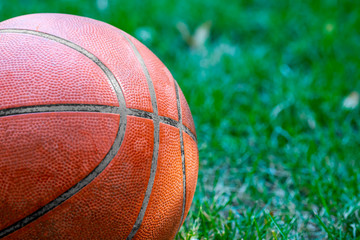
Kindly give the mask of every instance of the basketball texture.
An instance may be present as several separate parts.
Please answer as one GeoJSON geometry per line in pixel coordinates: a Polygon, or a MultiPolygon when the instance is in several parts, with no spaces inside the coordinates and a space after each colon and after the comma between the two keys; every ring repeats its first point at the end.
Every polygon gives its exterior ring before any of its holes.
{"type": "Polygon", "coordinates": [[[190,109],[181,90],[169,71],[153,53],[133,37],[108,24],[87,18],[62,14],[34,14],[14,18],[0,23],[0,239],[173,239],[182,224],[189,210],[196,186],[198,167],[198,153],[195,129],[190,109]]]}

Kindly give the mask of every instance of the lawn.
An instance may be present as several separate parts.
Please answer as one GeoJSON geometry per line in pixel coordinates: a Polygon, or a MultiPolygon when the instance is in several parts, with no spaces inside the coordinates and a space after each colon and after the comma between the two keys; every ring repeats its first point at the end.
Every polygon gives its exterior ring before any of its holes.
{"type": "Polygon", "coordinates": [[[360,91],[360,3],[348,0],[340,1],[331,0],[325,1],[268,1],[264,0],[240,1],[221,0],[165,1],[122,1],[116,0],[78,1],[62,0],[54,1],[18,0],[6,1],[0,0],[0,20],[35,12],[60,12],[81,15],[104,21],[123,29],[143,42],[166,64],[181,87],[190,105],[196,126],[200,156],[200,169],[196,192],[191,210],[177,238],[184,239],[347,239],[360,238],[360,123],[357,91],[360,91]]]}

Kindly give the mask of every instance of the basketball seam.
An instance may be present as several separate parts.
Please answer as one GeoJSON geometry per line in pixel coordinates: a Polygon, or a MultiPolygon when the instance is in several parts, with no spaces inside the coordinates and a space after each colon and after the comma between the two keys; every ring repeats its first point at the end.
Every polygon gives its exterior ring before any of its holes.
{"type": "MultiPolygon", "coordinates": [[[[24,114],[48,113],[61,112],[86,112],[101,113],[120,114],[120,110],[119,107],[113,106],[104,105],[88,104],[53,104],[49,105],[44,105],[24,106],[4,109],[0,110],[0,117],[6,117],[24,114]]],[[[126,108],[126,115],[149,119],[153,119],[154,113],[136,109],[126,108]]],[[[160,122],[169,125],[179,128],[180,124],[179,122],[171,118],[163,116],[159,116],[160,122]]],[[[195,135],[191,131],[191,130],[184,125],[182,125],[184,131],[196,142],[197,140],[195,135]]]]}
{"type": "Polygon", "coordinates": [[[185,212],[186,196],[186,178],[185,159],[184,146],[183,133],[182,114],[181,104],[180,99],[179,92],[179,88],[177,83],[174,79],[177,102],[177,105],[179,121],[180,140],[181,146],[181,157],[182,161],[183,181],[183,198],[182,213],[179,228],[178,226],[178,231],[179,231],[183,221],[185,212]]]}
{"type": "Polygon", "coordinates": [[[120,114],[120,110],[118,107],[103,105],[78,104],[56,104],[52,105],[43,105],[25,106],[0,110],[0,117],[4,117],[9,116],[23,114],[35,113],[56,112],[88,112],[103,113],[107,113],[120,114]]]}
{"type": "Polygon", "coordinates": [[[120,119],[119,127],[114,142],[109,151],[99,164],[85,177],[59,196],[34,212],[0,231],[0,238],[4,237],[34,221],[59,205],[77,193],[92,181],[104,170],[119,151],[123,141],[125,133],[127,121],[125,99],[119,83],[111,71],[94,55],[85,49],[76,44],[64,39],[50,34],[24,29],[0,29],[0,33],[15,33],[33,35],[55,41],[71,48],[87,57],[103,70],[116,94],[119,103],[120,119]]]}
{"type": "MultiPolygon", "coordinates": [[[[182,127],[184,132],[190,136],[195,142],[197,142],[197,138],[196,137],[189,128],[182,124],[182,125],[177,121],[171,118],[163,116],[159,116],[160,122],[165,124],[173,126],[178,128],[182,127]]],[[[152,113],[136,109],[131,109],[129,108],[127,109],[129,117],[130,116],[135,116],[150,119],[152,119],[154,114],[152,113]]]]}
{"type": "Polygon", "coordinates": [[[128,37],[124,32],[120,31],[121,35],[123,35],[126,39],[130,45],[133,51],[142,67],[143,72],[146,78],[149,90],[154,114],[153,113],[154,131],[154,145],[150,176],[142,205],[140,211],[132,229],[127,238],[129,240],[133,238],[140,227],[144,217],[150,198],[153,186],[154,185],[157,166],[158,155],[159,149],[159,141],[160,123],[160,119],[158,113],[157,101],[156,96],[154,85],[144,61],[139,51],[134,44],[128,37]]]}

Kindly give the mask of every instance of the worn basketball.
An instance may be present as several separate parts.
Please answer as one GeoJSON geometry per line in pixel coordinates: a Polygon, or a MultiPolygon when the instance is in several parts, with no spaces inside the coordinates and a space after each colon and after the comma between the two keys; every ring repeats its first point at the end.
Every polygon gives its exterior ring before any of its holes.
{"type": "Polygon", "coordinates": [[[0,23],[0,239],[173,239],[189,211],[196,185],[198,168],[198,151],[194,123],[189,107],[181,90],[169,71],[153,53],[136,39],[121,30],[102,22],[83,17],[61,14],[34,14],[14,18],[0,23]]]}

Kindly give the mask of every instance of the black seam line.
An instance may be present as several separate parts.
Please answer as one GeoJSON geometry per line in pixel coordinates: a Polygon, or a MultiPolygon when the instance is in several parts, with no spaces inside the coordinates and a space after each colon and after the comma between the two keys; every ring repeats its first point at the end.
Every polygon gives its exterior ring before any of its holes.
{"type": "Polygon", "coordinates": [[[103,113],[107,113],[120,114],[120,110],[119,107],[103,105],[83,104],[56,104],[52,105],[45,105],[27,106],[12,108],[0,110],[0,117],[2,117],[23,114],[42,113],[53,112],[88,112],[103,113]]]}
{"type": "Polygon", "coordinates": [[[196,143],[197,143],[197,139],[195,135],[189,130],[191,129],[188,129],[184,124],[183,126],[184,132],[190,136],[195,142],[196,143]]]}
{"type": "Polygon", "coordinates": [[[141,110],[128,108],[127,110],[127,114],[130,116],[134,116],[148,119],[153,119],[154,117],[154,113],[141,110]]]}
{"type": "MultiPolygon", "coordinates": [[[[0,117],[12,116],[16,115],[25,114],[45,113],[56,112],[84,112],[105,113],[120,114],[120,110],[119,107],[113,106],[104,105],[88,104],[52,104],[50,105],[44,105],[26,106],[4,109],[0,110],[0,117]]],[[[129,116],[134,116],[149,119],[153,119],[153,113],[142,110],[126,108],[126,114],[129,116]]],[[[179,122],[173,119],[163,116],[159,116],[161,122],[165,124],[173,126],[179,128],[179,122]]],[[[184,130],[196,143],[196,137],[187,127],[183,125],[184,130]]]]}
{"type": "Polygon", "coordinates": [[[182,211],[180,223],[178,228],[178,232],[179,231],[183,221],[184,217],[186,200],[186,178],[185,159],[184,145],[183,134],[183,129],[184,131],[182,120],[182,112],[179,94],[179,87],[176,81],[174,80],[176,94],[179,123],[180,138],[181,150],[182,169],[183,173],[183,198],[182,211]]]}
{"type": "Polygon", "coordinates": [[[52,201],[31,214],[4,229],[0,230],[0,239],[34,221],[59,205],[74,195],[87,185],[99,175],[108,165],[118,152],[124,139],[127,121],[125,99],[119,83],[111,71],[94,55],[83,48],[69,41],[56,36],[45,33],[30,30],[16,29],[1,29],[0,33],[13,33],[28,34],[37,36],[58,42],[71,48],[86,56],[101,68],[107,77],[116,94],[118,100],[120,113],[120,124],[114,142],[109,151],[104,158],[94,170],[85,177],[65,192],[52,201]]]}
{"type": "MultiPolygon", "coordinates": [[[[127,115],[132,116],[140,117],[148,119],[153,119],[154,113],[149,112],[141,110],[136,109],[132,109],[128,108],[127,111],[127,115]]],[[[179,128],[181,123],[171,118],[163,116],[159,116],[160,122],[165,124],[173,126],[179,128]]],[[[190,129],[188,128],[183,124],[182,125],[183,131],[187,134],[196,142],[197,142],[197,140],[196,136],[192,133],[190,129]]]]}
{"type": "Polygon", "coordinates": [[[144,217],[149,201],[152,190],[154,184],[157,166],[158,155],[159,149],[159,139],[160,119],[158,113],[157,102],[155,90],[153,83],[147,68],[141,55],[138,50],[134,44],[126,35],[126,34],[121,31],[121,33],[126,39],[132,47],[133,51],[141,65],[144,73],[146,77],[151,99],[153,111],[154,133],[154,145],[150,176],[142,205],[140,211],[132,229],[127,238],[129,240],[133,238],[140,227],[144,217]]]}

